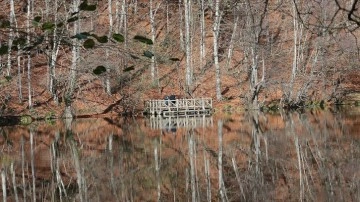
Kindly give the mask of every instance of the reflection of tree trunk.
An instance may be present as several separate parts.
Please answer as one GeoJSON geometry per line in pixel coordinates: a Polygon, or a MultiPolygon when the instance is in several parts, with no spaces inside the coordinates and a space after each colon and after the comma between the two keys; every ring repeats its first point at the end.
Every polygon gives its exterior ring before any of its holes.
{"type": "Polygon", "coordinates": [[[120,201],[119,200],[116,187],[114,172],[114,160],[113,143],[113,134],[110,134],[108,138],[109,142],[108,150],[109,150],[109,161],[110,171],[110,184],[112,191],[112,192],[116,199],[116,201],[120,201]]]}
{"type": "Polygon", "coordinates": [[[7,201],[7,194],[6,187],[7,189],[6,184],[6,177],[5,168],[2,168],[1,171],[1,180],[2,184],[1,182],[2,186],[3,200],[5,202],[7,201]]]}
{"type": "Polygon", "coordinates": [[[237,165],[235,157],[235,154],[232,158],[232,163],[236,178],[237,181],[240,189],[241,193],[242,196],[244,201],[246,201],[246,199],[242,183],[240,177],[239,171],[237,165]]]}
{"type": "MultiPolygon", "coordinates": [[[[80,157],[78,149],[74,140],[73,139],[69,139],[69,143],[71,150],[73,160],[75,168],[77,181],[79,192],[80,201],[82,202],[84,201],[88,201],[87,199],[86,192],[85,177],[84,179],[83,169],[81,166],[80,157]]],[[[72,133],[72,131],[71,130],[67,130],[67,133],[72,133]]]]}
{"type": "Polygon", "coordinates": [[[161,197],[161,193],[160,180],[160,166],[159,159],[158,148],[157,145],[154,149],[155,166],[156,179],[157,183],[157,201],[160,201],[161,197]]]}
{"type": "Polygon", "coordinates": [[[14,166],[14,162],[12,162],[10,168],[10,172],[11,174],[13,187],[15,199],[16,202],[20,202],[19,201],[17,190],[16,178],[15,173],[14,166]]]}
{"type": "Polygon", "coordinates": [[[211,198],[211,186],[210,169],[210,163],[208,158],[207,155],[206,151],[204,151],[204,165],[205,173],[207,188],[207,201],[212,201],[211,198]]]}
{"type": "Polygon", "coordinates": [[[218,168],[219,186],[219,190],[221,201],[227,201],[226,191],[223,178],[223,135],[222,130],[223,126],[223,122],[222,120],[218,120],[218,139],[219,143],[218,162],[218,168]]]}
{"type": "Polygon", "coordinates": [[[34,159],[35,161],[34,150],[34,134],[33,129],[30,129],[30,157],[31,165],[32,181],[32,187],[33,201],[36,201],[36,186],[35,182],[36,178],[35,173],[35,164],[34,159]]]}
{"type": "Polygon", "coordinates": [[[194,150],[195,146],[194,139],[194,135],[192,129],[191,129],[186,133],[188,133],[189,143],[189,152],[190,170],[190,180],[192,201],[197,201],[196,198],[196,186],[195,161],[195,152],[194,150]]]}
{"type": "MultiPolygon", "coordinates": [[[[60,137],[60,133],[61,132],[57,131],[55,133],[55,138],[53,142],[52,141],[50,149],[51,157],[51,164],[52,172],[55,178],[56,188],[58,191],[60,199],[61,202],[62,200],[62,199],[63,193],[67,199],[67,194],[65,186],[62,180],[60,171],[59,162],[59,158],[58,141],[60,137]]],[[[55,187],[52,194],[54,195],[56,194],[55,187]]]]}
{"type": "Polygon", "coordinates": [[[26,187],[25,170],[25,154],[24,147],[25,141],[23,135],[21,138],[21,165],[22,177],[22,181],[23,197],[23,201],[25,201],[27,194],[26,187]]]}

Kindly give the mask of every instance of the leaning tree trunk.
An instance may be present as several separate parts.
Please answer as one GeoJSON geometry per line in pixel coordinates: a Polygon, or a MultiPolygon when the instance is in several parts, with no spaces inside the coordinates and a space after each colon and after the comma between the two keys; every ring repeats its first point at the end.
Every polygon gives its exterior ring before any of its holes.
{"type": "Polygon", "coordinates": [[[237,32],[237,28],[239,17],[238,15],[237,15],[234,22],[234,25],[232,34],[229,45],[227,59],[226,64],[226,68],[224,69],[228,70],[230,69],[231,63],[233,52],[234,46],[234,42],[237,32]]]}

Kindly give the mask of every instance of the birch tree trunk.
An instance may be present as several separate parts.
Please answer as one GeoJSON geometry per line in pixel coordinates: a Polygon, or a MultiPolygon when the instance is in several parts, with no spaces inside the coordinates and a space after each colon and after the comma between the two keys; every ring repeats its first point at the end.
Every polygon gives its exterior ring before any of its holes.
{"type": "Polygon", "coordinates": [[[206,33],[205,20],[205,9],[204,0],[201,0],[201,9],[200,26],[200,67],[201,69],[204,65],[204,63],[206,56],[206,50],[205,37],[206,33]]]}
{"type": "Polygon", "coordinates": [[[298,24],[296,16],[297,16],[296,11],[297,13],[295,6],[296,6],[294,2],[293,5],[293,15],[294,13],[293,22],[294,29],[293,34],[294,35],[293,38],[294,45],[293,48],[293,57],[292,70],[290,82],[289,97],[290,100],[292,96],[293,86],[297,71],[297,67],[298,61],[297,62],[298,56],[297,48],[298,40],[298,24]]]}
{"type": "MultiPolygon", "coordinates": [[[[27,71],[28,89],[28,105],[29,109],[32,108],[32,97],[31,90],[32,92],[31,85],[31,55],[29,52],[27,55],[27,71]]],[[[33,2],[30,2],[33,0],[27,0],[27,21],[26,23],[27,27],[26,29],[28,34],[27,35],[27,44],[30,44],[30,22],[32,19],[32,9],[34,9],[30,6],[33,5],[33,2]]]]}
{"type": "MultiPolygon", "coordinates": [[[[149,11],[151,30],[151,38],[153,42],[155,44],[156,31],[155,30],[155,24],[154,13],[152,13],[156,11],[153,11],[153,2],[154,1],[150,0],[150,13],[149,11]]],[[[151,61],[151,78],[154,85],[156,83],[155,74],[155,56],[152,56],[151,61]]],[[[152,47],[152,53],[154,53],[154,45],[152,47]]]]}
{"type": "MultiPolygon", "coordinates": [[[[72,98],[76,83],[77,69],[77,62],[80,54],[80,50],[79,46],[78,41],[77,39],[73,39],[72,42],[73,42],[72,51],[72,61],[69,78],[69,85],[67,95],[66,93],[65,103],[67,107],[70,107],[72,100],[72,98]]],[[[77,13],[78,17],[80,15],[78,7],[80,2],[78,1],[80,0],[74,0],[71,9],[72,13],[77,13]]],[[[73,35],[75,35],[79,32],[80,28],[80,24],[79,20],[76,20],[73,25],[73,35]]]]}
{"type": "Polygon", "coordinates": [[[184,4],[185,8],[185,40],[186,60],[186,71],[185,75],[186,84],[185,89],[186,93],[190,93],[190,89],[192,85],[192,71],[191,63],[192,59],[191,52],[191,43],[190,26],[191,22],[190,9],[191,0],[185,0],[184,4]]]}
{"type": "MultiPolygon", "coordinates": [[[[110,63],[108,62],[109,54],[109,50],[110,49],[106,48],[106,57],[107,65],[106,79],[105,83],[106,87],[106,93],[109,95],[111,95],[111,85],[110,78],[111,72],[110,63]]],[[[113,27],[112,7],[112,0],[108,0],[108,9],[109,25],[109,29],[108,38],[110,38],[112,33],[113,27]]]]}
{"type": "Polygon", "coordinates": [[[237,32],[237,27],[239,19],[239,16],[237,15],[234,22],[234,25],[232,34],[228,50],[228,52],[226,66],[226,70],[229,70],[231,65],[231,61],[233,53],[234,46],[234,42],[237,32]]]}
{"type": "Polygon", "coordinates": [[[220,20],[221,18],[219,8],[220,0],[216,0],[215,5],[215,17],[213,27],[213,51],[214,60],[215,70],[216,76],[215,74],[216,80],[216,96],[217,100],[221,100],[222,99],[221,90],[221,75],[219,62],[218,51],[218,41],[220,25],[220,20]]]}
{"type": "Polygon", "coordinates": [[[15,19],[15,13],[14,4],[14,0],[10,0],[10,30],[9,34],[8,49],[7,67],[7,76],[10,76],[11,74],[11,54],[12,50],[11,48],[13,43],[14,37],[14,28],[13,30],[15,19]]]}
{"type": "MultiPolygon", "coordinates": [[[[61,36],[58,36],[57,31],[58,33],[58,29],[57,26],[55,26],[53,32],[53,43],[50,55],[49,68],[49,87],[50,93],[51,93],[54,100],[55,104],[58,104],[58,98],[56,85],[56,73],[55,68],[58,54],[60,46],[61,36]]],[[[57,24],[57,18],[58,18],[56,10],[57,10],[58,6],[58,0],[54,0],[54,23],[57,24]]]]}
{"type": "Polygon", "coordinates": [[[179,12],[180,24],[179,28],[180,42],[180,46],[182,50],[185,50],[185,46],[183,30],[183,18],[182,9],[181,4],[182,6],[182,0],[179,0],[179,12]]]}
{"type": "Polygon", "coordinates": [[[18,51],[19,49],[17,56],[18,73],[18,88],[19,92],[18,90],[19,102],[21,103],[23,99],[22,92],[22,80],[21,65],[21,58],[22,50],[21,52],[19,45],[18,47],[18,51]]]}

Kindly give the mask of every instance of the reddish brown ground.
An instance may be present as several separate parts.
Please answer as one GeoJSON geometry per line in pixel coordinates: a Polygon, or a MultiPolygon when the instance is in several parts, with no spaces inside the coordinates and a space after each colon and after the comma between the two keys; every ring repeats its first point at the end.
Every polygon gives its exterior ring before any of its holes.
{"type": "MultiPolygon", "coordinates": [[[[177,18],[177,7],[171,7],[174,18],[169,28],[171,32],[168,36],[171,42],[176,41],[168,47],[156,46],[157,51],[161,52],[161,56],[179,58],[180,62],[158,62],[159,77],[160,81],[159,86],[155,87],[151,81],[148,59],[141,62],[130,60],[128,66],[135,65],[135,71],[145,68],[144,72],[136,76],[132,72],[126,73],[121,71],[125,68],[119,66],[119,70],[111,72],[111,81],[114,91],[112,95],[106,94],[104,88],[104,76],[95,76],[91,73],[93,68],[105,61],[117,67],[120,65],[118,59],[122,52],[112,52],[107,60],[103,57],[104,51],[100,49],[92,51],[82,51],[79,63],[77,86],[74,98],[73,106],[77,115],[99,115],[112,116],[130,112],[136,115],[140,114],[143,108],[143,101],[150,99],[161,99],[166,95],[175,94],[181,97],[189,97],[184,93],[185,67],[185,56],[178,43],[179,35],[179,26],[177,18]],[[119,80],[124,77],[131,77],[131,81],[125,84],[119,84],[119,80]]],[[[213,98],[215,108],[219,111],[227,110],[234,111],[242,111],[246,108],[250,98],[248,71],[247,64],[241,63],[244,56],[240,46],[235,49],[232,62],[233,66],[227,71],[225,67],[226,59],[220,61],[222,86],[224,100],[216,101],[215,84],[215,70],[213,64],[203,70],[199,66],[198,35],[195,35],[193,51],[195,80],[194,79],[192,97],[208,97],[213,98]]],[[[34,117],[42,117],[52,114],[59,118],[63,112],[65,105],[63,101],[56,106],[47,88],[47,68],[45,56],[40,54],[33,57],[31,71],[32,76],[31,83],[32,100],[34,105],[32,109],[28,109],[28,85],[26,67],[22,74],[22,101],[18,95],[19,89],[17,73],[17,67],[15,62],[12,70],[14,77],[8,82],[3,76],[0,80],[0,115],[19,115],[28,114],[34,117]]],[[[349,65],[344,58],[337,58],[332,56],[331,49],[337,50],[338,45],[346,47],[355,40],[345,33],[338,33],[344,35],[344,40],[340,40],[339,44],[330,44],[326,57],[331,58],[327,62],[334,68],[333,72],[327,71],[321,76],[312,81],[307,93],[307,101],[333,103],[339,100],[354,104],[354,100],[360,100],[360,72],[357,64],[343,70],[343,65],[349,65]]],[[[275,56],[270,55],[265,64],[265,86],[259,95],[259,104],[265,106],[273,102],[278,103],[284,94],[284,84],[289,83],[292,57],[288,57],[287,61],[280,59],[275,56]]],[[[282,24],[293,21],[287,16],[280,20],[282,13],[277,11],[272,13],[269,22],[271,26],[270,32],[277,31],[281,33],[276,36],[284,41],[280,54],[284,54],[292,51],[292,40],[291,29],[285,37],[284,32],[277,29],[289,28],[282,24]]],[[[139,6],[139,12],[137,16],[129,15],[129,39],[138,34],[150,37],[150,29],[149,20],[145,16],[148,12],[148,8],[139,6]]],[[[59,97],[63,97],[65,91],[71,59],[70,50],[66,47],[59,54],[56,72],[59,81],[59,97]]],[[[98,9],[95,33],[99,34],[106,34],[108,23],[106,3],[100,3],[98,9]]],[[[212,61],[212,47],[213,39],[211,30],[212,22],[211,16],[207,14],[207,33],[206,37],[207,61],[212,61]]],[[[166,21],[162,14],[158,14],[157,43],[163,42],[165,37],[166,21]]],[[[304,69],[299,72],[294,88],[294,95],[301,88],[308,77],[309,69],[307,64],[304,69]]],[[[144,49],[144,45],[130,41],[129,45],[136,56],[141,54],[144,49]]],[[[89,24],[83,23],[83,30],[89,29],[89,24]]],[[[20,9],[22,5],[16,5],[16,10],[20,9]]],[[[20,27],[24,16],[20,16],[20,27]]],[[[143,3],[149,3],[146,1],[139,1],[139,5],[143,3]]],[[[262,75],[260,67],[259,72],[259,79],[262,75]]],[[[230,34],[223,34],[226,39],[230,34]]],[[[355,57],[354,62],[359,61],[355,57]]],[[[358,35],[358,31],[353,33],[358,35]]]]}

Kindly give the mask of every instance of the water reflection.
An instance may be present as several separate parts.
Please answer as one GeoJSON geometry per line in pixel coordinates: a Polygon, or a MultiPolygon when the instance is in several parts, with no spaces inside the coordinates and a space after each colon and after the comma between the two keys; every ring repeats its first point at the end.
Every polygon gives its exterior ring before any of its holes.
{"type": "Polygon", "coordinates": [[[70,123],[57,122],[53,123],[36,123],[30,126],[0,127],[1,198],[5,201],[125,201],[264,201],[271,200],[294,201],[298,200],[325,201],[360,201],[360,113],[350,112],[315,111],[300,113],[263,114],[259,112],[250,112],[242,115],[206,117],[185,120],[175,119],[128,119],[116,118],[76,120],[70,123]],[[170,131],[173,126],[176,130],[170,131]]]}

